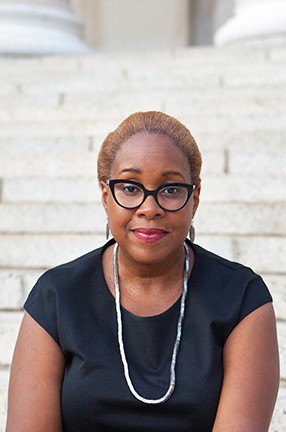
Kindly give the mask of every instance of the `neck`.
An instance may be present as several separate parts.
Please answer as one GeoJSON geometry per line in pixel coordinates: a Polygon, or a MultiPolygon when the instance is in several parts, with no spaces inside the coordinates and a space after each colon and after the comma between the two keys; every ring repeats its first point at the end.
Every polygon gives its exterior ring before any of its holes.
{"type": "Polygon", "coordinates": [[[183,278],[185,263],[185,253],[183,246],[170,257],[166,257],[164,261],[149,263],[142,263],[142,261],[138,261],[130,260],[118,246],[117,258],[118,256],[117,262],[119,277],[122,282],[130,281],[130,283],[138,285],[145,291],[156,291],[162,289],[159,287],[163,287],[173,286],[174,282],[183,280],[183,278]]]}
{"type": "Polygon", "coordinates": [[[130,311],[138,315],[145,316],[158,314],[169,308],[172,304],[176,302],[181,295],[183,287],[184,272],[185,266],[185,252],[183,246],[176,255],[176,259],[169,259],[167,263],[160,263],[160,265],[146,265],[138,264],[130,266],[130,263],[126,260],[122,251],[118,247],[117,256],[117,260],[118,280],[120,288],[120,294],[121,304],[130,311]]]}

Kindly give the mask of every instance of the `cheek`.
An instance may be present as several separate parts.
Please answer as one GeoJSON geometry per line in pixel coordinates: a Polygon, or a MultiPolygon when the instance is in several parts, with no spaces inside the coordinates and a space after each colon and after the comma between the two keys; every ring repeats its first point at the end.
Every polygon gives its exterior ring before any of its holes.
{"type": "Polygon", "coordinates": [[[188,213],[184,215],[185,216],[181,218],[181,221],[180,226],[183,230],[188,232],[189,229],[191,225],[192,218],[190,213],[188,213]]]}
{"type": "Polygon", "coordinates": [[[112,214],[116,214],[121,211],[119,210],[121,209],[117,204],[114,199],[110,191],[109,192],[105,201],[105,208],[107,215],[107,216],[111,218],[114,215],[112,214]]]}
{"type": "Polygon", "coordinates": [[[130,219],[130,213],[116,204],[112,197],[111,197],[108,202],[107,209],[106,214],[107,212],[108,223],[109,221],[110,228],[116,229],[116,228],[127,224],[130,219]]]}
{"type": "Polygon", "coordinates": [[[193,218],[194,210],[194,203],[192,199],[187,203],[187,204],[183,210],[182,208],[183,212],[181,216],[182,221],[182,225],[183,223],[189,225],[190,225],[193,218]]]}

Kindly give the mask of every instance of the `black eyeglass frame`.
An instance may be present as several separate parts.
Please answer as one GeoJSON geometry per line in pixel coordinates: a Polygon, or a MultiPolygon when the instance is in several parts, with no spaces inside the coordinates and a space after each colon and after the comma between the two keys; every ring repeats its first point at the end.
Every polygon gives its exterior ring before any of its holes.
{"type": "Polygon", "coordinates": [[[152,190],[146,189],[143,184],[132,180],[118,179],[114,179],[110,180],[107,180],[106,183],[110,188],[113,197],[116,203],[121,207],[128,210],[133,210],[139,208],[143,204],[147,197],[151,195],[155,200],[158,206],[165,211],[172,212],[176,212],[182,209],[187,203],[196,187],[196,185],[194,184],[180,183],[176,182],[172,183],[167,183],[163,184],[156,189],[152,190]],[[183,187],[187,189],[188,193],[185,201],[183,205],[179,208],[174,210],[170,210],[163,207],[158,201],[157,196],[160,191],[161,190],[167,187],[173,187],[171,186],[178,187],[183,187]],[[140,187],[143,190],[144,194],[142,202],[138,205],[133,207],[127,207],[123,205],[117,200],[114,188],[117,183],[125,183],[140,187]]]}

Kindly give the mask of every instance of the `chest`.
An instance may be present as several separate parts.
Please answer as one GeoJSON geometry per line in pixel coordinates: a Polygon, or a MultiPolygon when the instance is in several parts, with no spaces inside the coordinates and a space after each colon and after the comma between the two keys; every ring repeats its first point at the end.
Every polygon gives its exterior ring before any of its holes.
{"type": "MultiPolygon", "coordinates": [[[[63,384],[62,397],[63,416],[66,432],[95,430],[112,432],[125,431],[144,432],[150,431],[167,432],[171,431],[206,432],[211,431],[217,407],[222,381],[222,353],[210,326],[204,325],[188,298],[186,305],[186,312],[183,327],[182,338],[176,365],[176,386],[172,397],[162,405],[150,406],[136,400],[126,384],[118,345],[116,316],[113,298],[110,294],[98,299],[88,317],[78,317],[74,331],[80,326],[85,337],[75,338],[67,347],[69,361],[66,370],[63,384]]],[[[122,309],[123,337],[131,378],[135,388],[145,398],[159,398],[165,393],[169,385],[171,358],[177,329],[176,328],[180,302],[178,301],[168,310],[159,316],[144,318],[135,316],[122,309]]]]}

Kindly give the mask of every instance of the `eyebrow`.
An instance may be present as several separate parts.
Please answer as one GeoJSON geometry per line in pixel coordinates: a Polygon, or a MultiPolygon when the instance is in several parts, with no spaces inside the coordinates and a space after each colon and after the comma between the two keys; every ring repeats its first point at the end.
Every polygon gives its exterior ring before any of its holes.
{"type": "Polygon", "coordinates": [[[178,171],[172,170],[168,171],[166,171],[161,174],[163,175],[161,176],[166,177],[170,175],[180,176],[183,180],[184,179],[183,175],[178,171]]]}
{"type": "MultiPolygon", "coordinates": [[[[128,173],[128,172],[136,174],[141,174],[142,172],[140,169],[132,167],[128,167],[121,170],[119,174],[128,173]]],[[[183,175],[178,171],[172,170],[168,170],[170,171],[164,171],[161,175],[162,177],[166,177],[170,175],[173,175],[181,177],[183,179],[184,179],[183,175]]]]}
{"type": "Polygon", "coordinates": [[[120,171],[119,174],[128,173],[128,172],[137,174],[141,174],[142,171],[140,169],[129,167],[130,168],[125,168],[120,171]]]}

